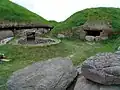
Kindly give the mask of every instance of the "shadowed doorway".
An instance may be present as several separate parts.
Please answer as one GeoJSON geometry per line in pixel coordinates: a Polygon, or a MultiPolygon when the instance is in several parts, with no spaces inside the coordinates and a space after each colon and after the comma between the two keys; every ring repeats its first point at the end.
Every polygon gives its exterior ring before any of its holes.
{"type": "Polygon", "coordinates": [[[100,36],[100,32],[102,32],[102,30],[84,30],[86,31],[86,35],[91,36],[100,36]]]}

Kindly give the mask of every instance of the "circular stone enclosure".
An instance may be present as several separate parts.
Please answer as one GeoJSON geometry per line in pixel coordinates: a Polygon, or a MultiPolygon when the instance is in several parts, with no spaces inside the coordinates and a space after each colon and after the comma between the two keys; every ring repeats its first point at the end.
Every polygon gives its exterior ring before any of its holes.
{"type": "Polygon", "coordinates": [[[16,40],[11,43],[15,45],[20,45],[33,46],[45,46],[57,44],[61,42],[61,40],[49,38],[37,38],[39,37],[35,38],[35,40],[27,40],[27,38],[21,38],[16,40]]]}

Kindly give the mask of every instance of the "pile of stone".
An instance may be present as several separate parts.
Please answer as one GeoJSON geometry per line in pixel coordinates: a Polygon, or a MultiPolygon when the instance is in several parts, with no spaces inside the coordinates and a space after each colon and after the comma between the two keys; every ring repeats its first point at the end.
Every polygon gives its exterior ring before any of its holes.
{"type": "Polygon", "coordinates": [[[17,71],[13,73],[13,74],[7,82],[8,90],[120,90],[120,53],[98,53],[100,54],[96,54],[96,55],[89,58],[85,61],[84,60],[83,64],[78,67],[77,68],[73,66],[72,61],[67,58],[56,58],[52,59],[42,62],[38,62],[23,69],[17,71]]]}

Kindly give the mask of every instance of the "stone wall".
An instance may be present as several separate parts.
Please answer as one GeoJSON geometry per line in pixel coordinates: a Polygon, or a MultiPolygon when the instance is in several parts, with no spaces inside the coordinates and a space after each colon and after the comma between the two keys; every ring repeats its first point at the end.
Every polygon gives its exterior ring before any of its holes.
{"type": "Polygon", "coordinates": [[[2,31],[1,29],[0,34],[0,40],[10,37],[13,37],[13,32],[10,30],[6,30],[2,31]]]}
{"type": "Polygon", "coordinates": [[[83,28],[79,26],[75,28],[72,28],[73,34],[76,38],[83,40],[85,39],[86,33],[83,29],[83,28]]]}
{"type": "Polygon", "coordinates": [[[38,29],[34,28],[32,29],[26,29],[22,30],[24,29],[20,30],[16,30],[16,36],[18,36],[22,37],[26,36],[26,32],[29,31],[30,32],[31,31],[35,31],[36,32],[36,36],[40,36],[41,35],[49,32],[49,29],[42,28],[38,29]]]}
{"type": "Polygon", "coordinates": [[[108,39],[108,32],[104,30],[100,33],[100,36],[97,36],[87,35],[87,32],[85,31],[84,30],[82,27],[78,27],[73,29],[75,36],[78,36],[80,40],[94,41],[97,41],[104,40],[108,39]]]}
{"type": "Polygon", "coordinates": [[[83,40],[85,39],[86,33],[83,29],[80,33],[80,39],[83,40]]]}
{"type": "Polygon", "coordinates": [[[105,40],[108,39],[108,35],[109,36],[108,32],[103,30],[100,34],[101,40],[105,40]]]}
{"type": "Polygon", "coordinates": [[[104,40],[108,39],[110,32],[109,30],[102,30],[102,33],[101,31],[99,36],[97,36],[87,35],[87,33],[83,27],[84,26],[80,26],[72,28],[73,34],[76,38],[82,40],[86,40],[87,38],[87,41],[97,41],[104,40]],[[93,38],[94,38],[94,39],[93,40],[93,38]]]}

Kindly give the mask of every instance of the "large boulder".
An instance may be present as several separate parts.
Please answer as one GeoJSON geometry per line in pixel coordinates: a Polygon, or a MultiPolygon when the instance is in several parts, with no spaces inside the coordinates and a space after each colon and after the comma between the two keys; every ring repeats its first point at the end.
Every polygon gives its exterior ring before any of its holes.
{"type": "MultiPolygon", "coordinates": [[[[78,67],[78,70],[79,74],[74,81],[71,86],[72,87],[70,87],[66,90],[120,90],[120,85],[104,85],[97,83],[94,82],[87,79],[83,76],[82,77],[81,71],[81,67],[78,67]]],[[[80,64],[80,66],[81,66],[81,65],[80,64]]]]}
{"type": "Polygon", "coordinates": [[[86,78],[97,83],[103,84],[105,85],[120,84],[120,55],[119,55],[112,53],[100,53],[95,56],[93,56],[89,58],[85,61],[84,62],[81,69],[82,75],[86,78]]]}
{"type": "Polygon", "coordinates": [[[112,86],[103,85],[96,83],[93,82],[84,78],[84,76],[79,76],[78,78],[75,86],[74,89],[71,90],[120,90],[120,86],[110,85],[112,86]]]}
{"type": "Polygon", "coordinates": [[[29,66],[28,66],[25,68],[17,71],[13,73],[13,74],[10,78],[7,83],[8,89],[9,90],[66,90],[66,89],[68,86],[74,79],[77,75],[77,71],[73,66],[72,61],[66,58],[53,58],[55,59],[51,59],[47,61],[42,62],[38,62],[29,66]]]}

